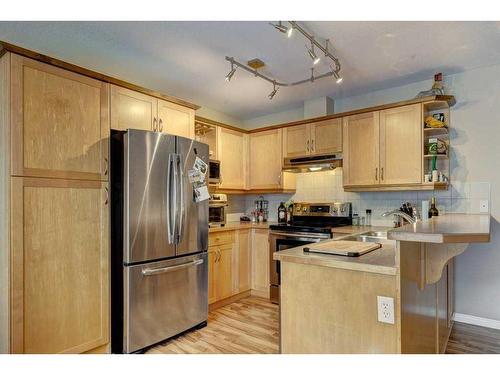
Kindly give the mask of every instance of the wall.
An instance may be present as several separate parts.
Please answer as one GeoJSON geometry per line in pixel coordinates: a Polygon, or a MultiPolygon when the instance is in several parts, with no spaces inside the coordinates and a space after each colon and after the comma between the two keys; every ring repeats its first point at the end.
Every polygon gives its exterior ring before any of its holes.
{"type": "Polygon", "coordinates": [[[241,120],[218,111],[207,107],[202,107],[196,111],[196,116],[199,116],[207,118],[211,120],[219,122],[238,127],[242,127],[244,126],[241,120]]]}
{"type": "MultiPolygon", "coordinates": [[[[466,252],[456,258],[455,289],[455,311],[462,314],[480,317],[500,321],[500,224],[500,175],[497,164],[500,159],[500,112],[497,107],[500,102],[500,65],[494,65],[444,77],[448,93],[455,95],[458,103],[451,109],[451,179],[453,186],[449,191],[436,193],[442,211],[461,212],[476,211],[479,199],[487,194],[491,197],[490,203],[492,238],[489,244],[471,244],[466,252]]],[[[400,206],[403,200],[418,201],[429,198],[431,193],[394,192],[390,193],[360,193],[358,197],[343,193],[337,182],[333,185],[329,181],[325,187],[312,188],[307,192],[307,176],[304,184],[297,192],[299,198],[309,198],[332,197],[343,200],[353,200],[361,211],[367,204],[376,205],[378,211],[400,206]]],[[[428,80],[394,88],[372,92],[367,94],[335,100],[335,111],[339,112],[413,98],[418,92],[429,88],[432,80],[428,80]]],[[[276,196],[272,195],[268,197],[272,204],[271,211],[278,200],[286,200],[292,196],[276,196]]],[[[247,197],[246,210],[250,209],[254,198],[247,197]]],[[[291,120],[302,119],[297,112],[297,118],[291,120]]],[[[374,220],[378,214],[373,213],[374,220]]],[[[320,186],[313,182],[314,186],[320,186]]]]}
{"type": "Polygon", "coordinates": [[[300,106],[280,112],[275,113],[258,117],[251,119],[243,120],[243,127],[246,129],[252,129],[267,126],[278,124],[286,122],[294,121],[298,119],[302,119],[304,114],[304,108],[301,104],[300,106]]]}

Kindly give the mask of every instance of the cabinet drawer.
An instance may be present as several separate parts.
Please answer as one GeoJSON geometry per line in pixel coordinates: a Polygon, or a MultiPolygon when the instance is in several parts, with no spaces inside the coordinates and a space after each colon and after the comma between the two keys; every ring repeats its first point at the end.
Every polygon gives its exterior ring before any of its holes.
{"type": "Polygon", "coordinates": [[[218,246],[224,244],[232,244],[235,240],[235,232],[233,231],[225,231],[227,232],[223,232],[213,233],[209,235],[209,247],[214,246],[218,246]]]}

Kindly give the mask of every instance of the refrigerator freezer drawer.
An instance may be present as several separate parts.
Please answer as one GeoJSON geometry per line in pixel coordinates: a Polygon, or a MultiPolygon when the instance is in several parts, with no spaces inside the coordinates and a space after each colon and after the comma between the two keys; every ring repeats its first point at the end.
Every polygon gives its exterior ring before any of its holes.
{"type": "Polygon", "coordinates": [[[125,295],[124,312],[124,338],[123,347],[125,352],[130,353],[144,348],[171,337],[197,325],[207,320],[208,314],[208,262],[207,253],[203,253],[165,261],[153,262],[124,268],[125,295]]]}

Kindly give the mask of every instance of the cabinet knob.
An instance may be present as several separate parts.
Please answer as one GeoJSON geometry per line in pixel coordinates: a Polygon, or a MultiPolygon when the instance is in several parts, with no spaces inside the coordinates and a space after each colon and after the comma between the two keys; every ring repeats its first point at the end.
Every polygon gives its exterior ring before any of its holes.
{"type": "Polygon", "coordinates": [[[378,167],[376,167],[375,172],[375,180],[378,181],[378,167]]]}
{"type": "Polygon", "coordinates": [[[309,142],[310,142],[308,139],[306,143],[307,147],[307,151],[309,152],[309,142]]]}
{"type": "Polygon", "coordinates": [[[157,131],[158,130],[157,125],[157,119],[158,118],[154,117],[153,122],[153,131],[157,131]]]}
{"type": "Polygon", "coordinates": [[[381,179],[383,182],[384,178],[384,169],[382,166],[381,171],[381,179]]]}
{"type": "Polygon", "coordinates": [[[311,151],[314,151],[314,139],[312,139],[311,142],[311,151]]]}
{"type": "Polygon", "coordinates": [[[162,122],[163,124],[161,117],[159,120],[159,131],[162,132],[163,130],[163,126],[162,122]]]}
{"type": "Polygon", "coordinates": [[[105,193],[106,195],[104,204],[107,205],[108,205],[109,201],[109,191],[107,187],[103,188],[105,189],[105,193]]]}

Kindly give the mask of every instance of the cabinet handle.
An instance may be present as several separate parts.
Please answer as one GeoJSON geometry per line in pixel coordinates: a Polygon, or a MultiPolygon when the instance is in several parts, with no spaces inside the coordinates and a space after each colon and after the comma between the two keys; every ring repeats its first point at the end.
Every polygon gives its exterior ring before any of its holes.
{"type": "Polygon", "coordinates": [[[311,151],[314,151],[314,139],[312,139],[311,142],[311,151]]]}
{"type": "Polygon", "coordinates": [[[381,171],[381,179],[383,182],[384,178],[384,169],[382,166],[381,171]]]}
{"type": "Polygon", "coordinates": [[[104,158],[105,164],[105,166],[104,175],[107,176],[109,172],[109,162],[107,157],[104,158]]]}
{"type": "Polygon", "coordinates": [[[159,131],[162,132],[163,130],[162,120],[160,117],[159,122],[159,131]]]}
{"type": "Polygon", "coordinates": [[[221,257],[221,254],[220,249],[217,249],[217,256],[215,262],[219,262],[221,257]]]}
{"type": "Polygon", "coordinates": [[[157,131],[157,121],[156,117],[154,117],[153,122],[153,131],[157,131]]]}
{"type": "Polygon", "coordinates": [[[104,204],[107,205],[108,205],[109,201],[109,191],[107,187],[103,188],[105,189],[106,196],[104,204]]]}
{"type": "Polygon", "coordinates": [[[309,153],[309,142],[311,141],[307,140],[307,150],[309,153]]]}
{"type": "Polygon", "coordinates": [[[375,172],[375,180],[378,181],[378,167],[376,167],[375,172]]]}

